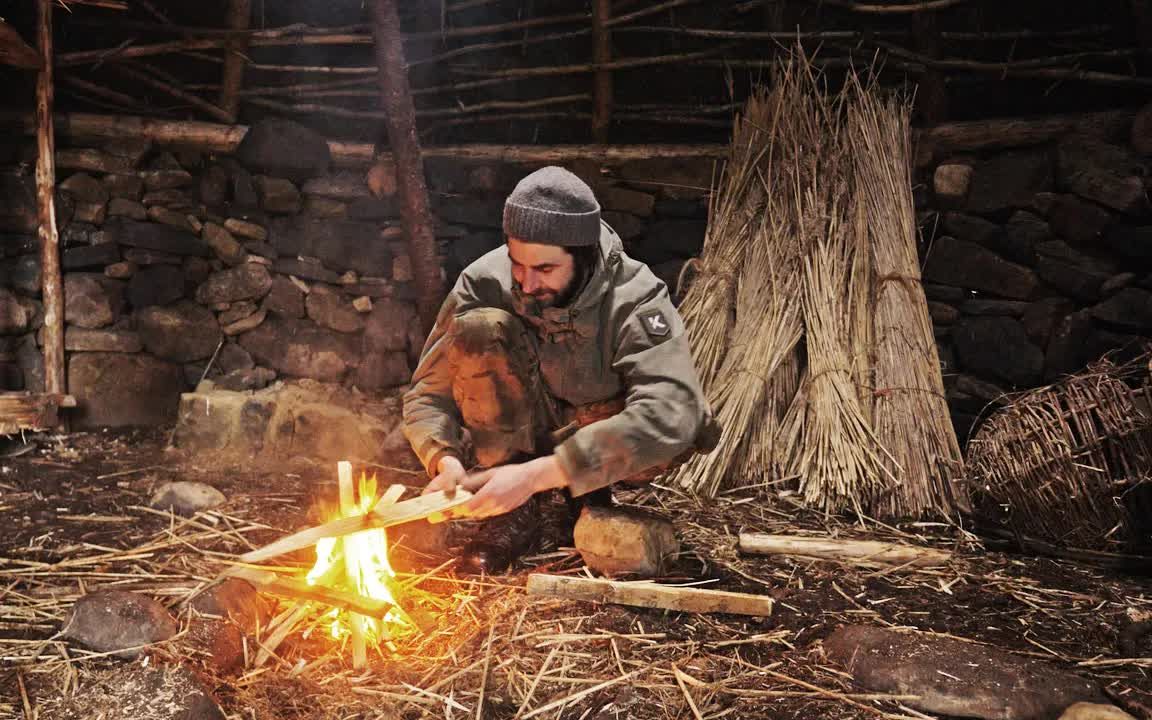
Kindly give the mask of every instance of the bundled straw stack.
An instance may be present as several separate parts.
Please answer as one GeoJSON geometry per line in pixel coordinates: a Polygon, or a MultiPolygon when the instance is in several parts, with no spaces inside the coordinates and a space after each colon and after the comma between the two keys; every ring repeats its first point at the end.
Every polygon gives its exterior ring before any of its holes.
{"type": "Polygon", "coordinates": [[[967,503],[953,488],[961,455],[950,422],[930,319],[919,279],[909,165],[908,106],[852,79],[838,95],[827,92],[805,58],[799,55],[779,66],[771,90],[755,93],[737,123],[729,161],[715,193],[706,242],[682,310],[704,385],[724,432],[719,447],[709,456],[697,456],[674,473],[676,483],[706,496],[734,486],[777,486],[794,483],[806,503],[831,513],[847,510],[884,517],[948,514],[967,503]]]}

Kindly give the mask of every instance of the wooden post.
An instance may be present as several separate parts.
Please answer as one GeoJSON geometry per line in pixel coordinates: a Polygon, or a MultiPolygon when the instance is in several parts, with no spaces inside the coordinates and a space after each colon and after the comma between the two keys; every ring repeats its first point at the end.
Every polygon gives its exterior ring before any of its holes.
{"type": "MultiPolygon", "coordinates": [[[[230,38],[226,44],[221,88],[218,105],[227,114],[229,122],[235,122],[238,114],[240,94],[244,72],[247,61],[245,56],[249,46],[247,33],[242,33],[230,38]]],[[[229,29],[237,31],[246,31],[250,28],[251,0],[229,0],[227,23],[229,29]]]]}
{"type": "Polygon", "coordinates": [[[36,119],[38,155],[35,174],[37,191],[43,305],[45,314],[43,332],[44,373],[45,393],[61,395],[66,393],[64,345],[64,304],[58,234],[55,217],[54,196],[55,188],[53,106],[53,43],[52,0],[38,0],[38,47],[42,64],[37,81],[36,104],[36,119]]]}
{"type": "Polygon", "coordinates": [[[398,190],[401,198],[401,220],[408,239],[418,298],[418,308],[426,332],[433,326],[442,298],[442,271],[438,260],[420,147],[415,120],[415,111],[406,73],[406,64],[399,18],[395,0],[375,0],[375,20],[373,24],[382,109],[387,113],[386,125],[389,141],[395,161],[398,190]]]}
{"type": "MultiPolygon", "coordinates": [[[[602,144],[607,142],[611,120],[611,113],[613,98],[613,78],[611,70],[602,69],[596,71],[594,78],[593,95],[594,105],[592,123],[593,142],[602,144]]],[[[611,34],[607,23],[611,16],[611,0],[593,0],[594,65],[605,65],[611,62],[611,34]]]]}

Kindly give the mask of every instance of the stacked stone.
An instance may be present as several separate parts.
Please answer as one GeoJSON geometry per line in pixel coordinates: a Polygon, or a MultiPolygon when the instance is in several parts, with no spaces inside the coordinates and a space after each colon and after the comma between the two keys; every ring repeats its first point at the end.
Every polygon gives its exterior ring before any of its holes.
{"type": "MultiPolygon", "coordinates": [[[[378,392],[408,382],[413,358],[423,341],[416,319],[409,262],[393,195],[372,196],[361,171],[330,170],[327,142],[299,125],[274,121],[253,127],[233,158],[152,147],[147,141],[113,141],[96,148],[62,148],[57,152],[59,221],[64,279],[68,387],[82,405],[73,416],[79,426],[158,424],[175,420],[180,393],[194,387],[205,373],[217,386],[237,390],[259,389],[279,377],[312,378],[378,392]]],[[[43,324],[32,175],[11,168],[0,172],[0,228],[4,257],[0,264],[0,381],[7,390],[40,390],[44,385],[38,334],[43,324]]]]}
{"type": "Polygon", "coordinates": [[[965,439],[982,409],[1006,390],[1034,387],[1079,370],[1109,351],[1119,350],[1117,357],[1132,356],[1152,335],[1152,215],[1149,204],[1149,159],[1152,154],[1152,106],[1140,114],[1129,138],[1101,138],[1073,135],[1043,146],[948,158],[931,170],[932,210],[921,215],[927,241],[923,277],[938,340],[954,421],[961,439],[965,439]]]}

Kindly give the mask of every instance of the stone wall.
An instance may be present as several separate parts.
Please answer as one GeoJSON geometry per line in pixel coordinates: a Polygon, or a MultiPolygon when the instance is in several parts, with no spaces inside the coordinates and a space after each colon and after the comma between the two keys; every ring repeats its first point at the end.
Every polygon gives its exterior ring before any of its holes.
{"type": "MultiPolygon", "coordinates": [[[[175,420],[180,394],[194,388],[213,357],[207,376],[227,390],[256,390],[280,378],[307,378],[356,388],[367,393],[392,392],[407,381],[423,340],[416,318],[410,261],[399,219],[394,178],[367,168],[333,168],[324,140],[295,124],[271,120],[252,129],[234,156],[221,156],[127,140],[57,148],[57,201],[64,273],[68,388],[81,404],[71,415],[76,427],[162,424],[175,420]]],[[[671,280],[702,241],[711,166],[652,160],[612,169],[572,167],[597,187],[609,220],[627,240],[630,249],[671,280]]],[[[33,168],[35,148],[27,143],[5,149],[0,144],[0,390],[39,390],[44,386],[39,331],[42,325],[33,168]]],[[[502,242],[500,226],[503,198],[531,167],[429,159],[426,168],[447,282],[452,282],[461,268],[502,242]]]]}
{"type": "Polygon", "coordinates": [[[1152,153],[1152,110],[1141,112],[1129,135],[1117,137],[1067,136],[1049,144],[946,158],[924,172],[918,200],[924,242],[923,278],[935,328],[956,429],[965,440],[980,411],[1007,390],[1035,387],[1077,370],[1109,351],[1121,358],[1134,356],[1152,335],[1152,215],[1149,204],[1149,158],[1152,153]]]}

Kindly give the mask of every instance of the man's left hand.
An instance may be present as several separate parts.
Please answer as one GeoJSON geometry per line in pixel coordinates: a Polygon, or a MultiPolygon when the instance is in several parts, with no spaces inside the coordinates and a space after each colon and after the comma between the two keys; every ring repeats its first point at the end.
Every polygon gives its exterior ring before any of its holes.
{"type": "Polygon", "coordinates": [[[476,494],[464,507],[453,510],[453,515],[462,517],[483,518],[508,513],[525,503],[533,494],[549,489],[567,486],[567,479],[553,454],[524,463],[502,466],[471,475],[460,486],[476,494]]]}

